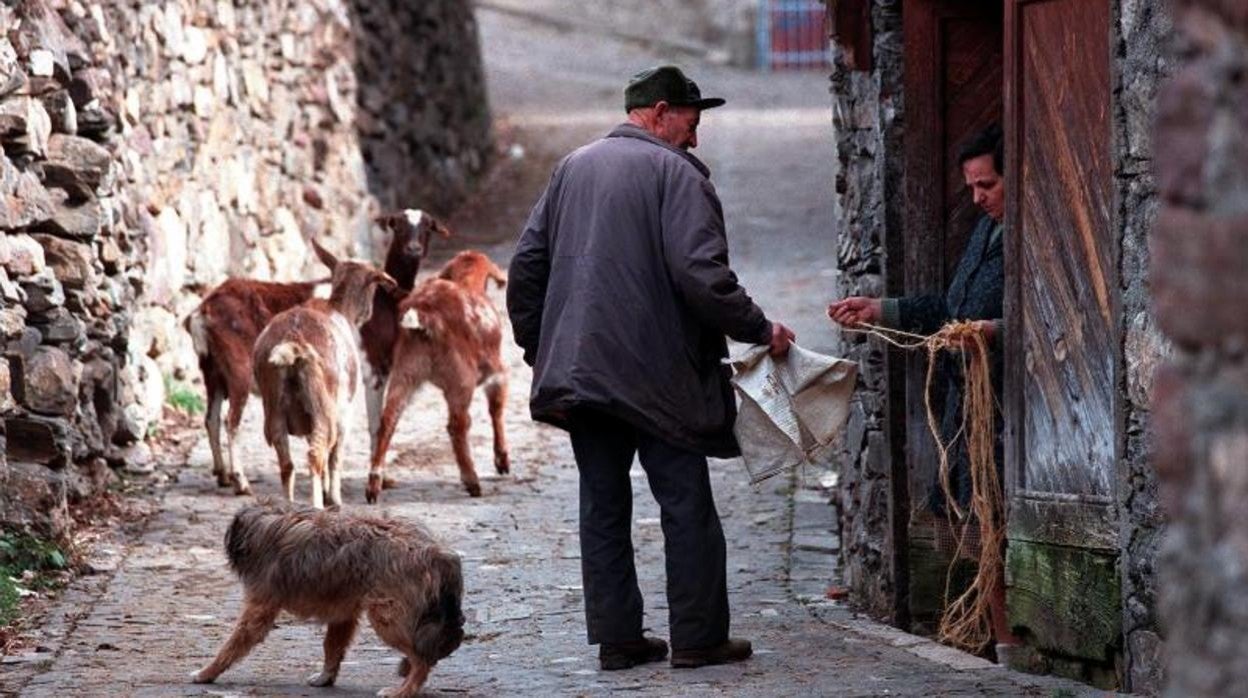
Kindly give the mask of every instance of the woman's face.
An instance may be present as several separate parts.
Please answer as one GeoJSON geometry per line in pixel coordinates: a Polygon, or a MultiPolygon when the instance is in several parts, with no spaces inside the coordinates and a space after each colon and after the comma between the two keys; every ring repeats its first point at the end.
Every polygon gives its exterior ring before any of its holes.
{"type": "Polygon", "coordinates": [[[996,171],[992,154],[987,154],[968,159],[962,166],[966,185],[971,190],[974,203],[997,222],[1001,222],[1004,214],[1004,182],[1001,174],[996,171]]]}

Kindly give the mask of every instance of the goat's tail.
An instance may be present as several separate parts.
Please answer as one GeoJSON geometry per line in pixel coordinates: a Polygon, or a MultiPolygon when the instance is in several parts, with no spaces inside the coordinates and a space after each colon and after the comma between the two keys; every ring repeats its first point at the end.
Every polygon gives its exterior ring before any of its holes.
{"type": "Polygon", "coordinates": [[[185,318],[183,325],[190,335],[195,353],[198,357],[203,358],[208,356],[209,352],[208,332],[204,317],[200,308],[196,308],[185,318]]]}
{"type": "MultiPolygon", "coordinates": [[[[315,420],[314,416],[325,412],[321,391],[314,386],[324,385],[323,369],[312,348],[303,343],[295,341],[283,341],[270,350],[267,360],[270,365],[278,367],[283,375],[280,402],[276,406],[281,412],[288,434],[295,436],[305,436],[311,433],[315,420]]],[[[272,444],[272,438],[266,431],[266,437],[272,444]]]]}
{"type": "Polygon", "coordinates": [[[274,366],[293,367],[302,361],[307,361],[310,357],[310,352],[308,346],[292,341],[286,341],[278,344],[270,351],[268,359],[269,363],[274,366]]]}

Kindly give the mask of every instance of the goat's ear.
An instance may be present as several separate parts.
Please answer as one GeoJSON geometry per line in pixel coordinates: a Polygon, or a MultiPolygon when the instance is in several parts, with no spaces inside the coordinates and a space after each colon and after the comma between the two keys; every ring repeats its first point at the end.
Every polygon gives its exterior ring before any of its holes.
{"type": "Polygon", "coordinates": [[[311,240],[311,244],[317,256],[321,261],[327,267],[332,271],[335,270],[338,264],[338,260],[333,254],[326,250],[315,240],[311,240]]]}
{"type": "Polygon", "coordinates": [[[491,264],[489,278],[493,280],[500,289],[506,286],[508,279],[507,274],[495,265],[491,264]]]}
{"type": "Polygon", "coordinates": [[[405,294],[403,290],[393,278],[388,274],[382,273],[377,282],[376,292],[381,292],[387,294],[396,300],[401,300],[405,294]]]}
{"type": "Polygon", "coordinates": [[[450,239],[452,236],[452,230],[440,221],[434,219],[433,226],[436,232],[444,239],[450,239]]]}

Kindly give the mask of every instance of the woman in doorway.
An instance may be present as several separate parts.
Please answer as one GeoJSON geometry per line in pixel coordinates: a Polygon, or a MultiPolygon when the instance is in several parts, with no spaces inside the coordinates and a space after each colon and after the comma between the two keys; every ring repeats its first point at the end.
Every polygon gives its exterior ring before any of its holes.
{"type": "MultiPolygon", "coordinates": [[[[997,404],[1001,403],[1003,290],[1004,286],[1003,219],[1005,206],[1003,134],[996,124],[972,136],[959,152],[958,163],[976,206],[984,213],[977,219],[946,294],[893,298],[850,297],[828,305],[828,316],[842,326],[853,328],[863,325],[873,325],[927,335],[954,321],[974,321],[989,347],[992,385],[997,404]]],[[[965,439],[957,437],[962,423],[963,386],[961,364],[947,353],[938,358],[937,377],[946,389],[941,421],[941,438],[949,447],[949,489],[961,511],[966,511],[971,497],[970,463],[965,439]]],[[[991,602],[995,640],[999,644],[1016,644],[1005,617],[1004,585],[993,591],[991,602]]],[[[930,487],[929,508],[943,520],[949,511],[944,488],[938,480],[930,487]]],[[[978,528],[967,525],[963,553],[978,558],[978,528]]],[[[1003,467],[1000,417],[996,421],[995,458],[999,477],[1003,467]]]]}

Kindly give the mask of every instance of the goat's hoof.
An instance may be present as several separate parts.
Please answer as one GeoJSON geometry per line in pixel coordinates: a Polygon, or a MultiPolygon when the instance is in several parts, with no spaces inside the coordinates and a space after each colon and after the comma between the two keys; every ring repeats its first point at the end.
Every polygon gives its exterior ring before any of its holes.
{"type": "Polygon", "coordinates": [[[505,453],[495,458],[495,462],[496,470],[499,475],[506,475],[510,473],[510,465],[509,456],[505,453]]]}
{"type": "Polygon", "coordinates": [[[192,672],[189,677],[191,682],[197,684],[202,684],[213,683],[215,679],[215,676],[205,676],[202,671],[192,672]]]}
{"type": "Polygon", "coordinates": [[[234,494],[237,496],[248,496],[252,495],[252,490],[249,484],[239,485],[235,483],[234,490],[234,494]]]}
{"type": "Polygon", "coordinates": [[[217,486],[222,488],[231,486],[232,480],[228,474],[221,472],[214,473],[216,478],[217,486]]]}
{"type": "Polygon", "coordinates": [[[479,482],[473,482],[469,483],[465,483],[465,487],[469,495],[474,498],[482,496],[482,491],[479,482]]]}
{"type": "Polygon", "coordinates": [[[375,504],[378,500],[382,486],[382,479],[380,475],[374,474],[370,474],[368,480],[365,493],[367,503],[371,504],[375,504]]]}
{"type": "Polygon", "coordinates": [[[314,687],[328,687],[333,686],[336,680],[336,674],[323,671],[310,675],[307,680],[307,685],[314,687]]]}
{"type": "Polygon", "coordinates": [[[410,661],[405,657],[397,665],[396,672],[399,677],[406,677],[410,671],[411,667],[410,661]]]}

